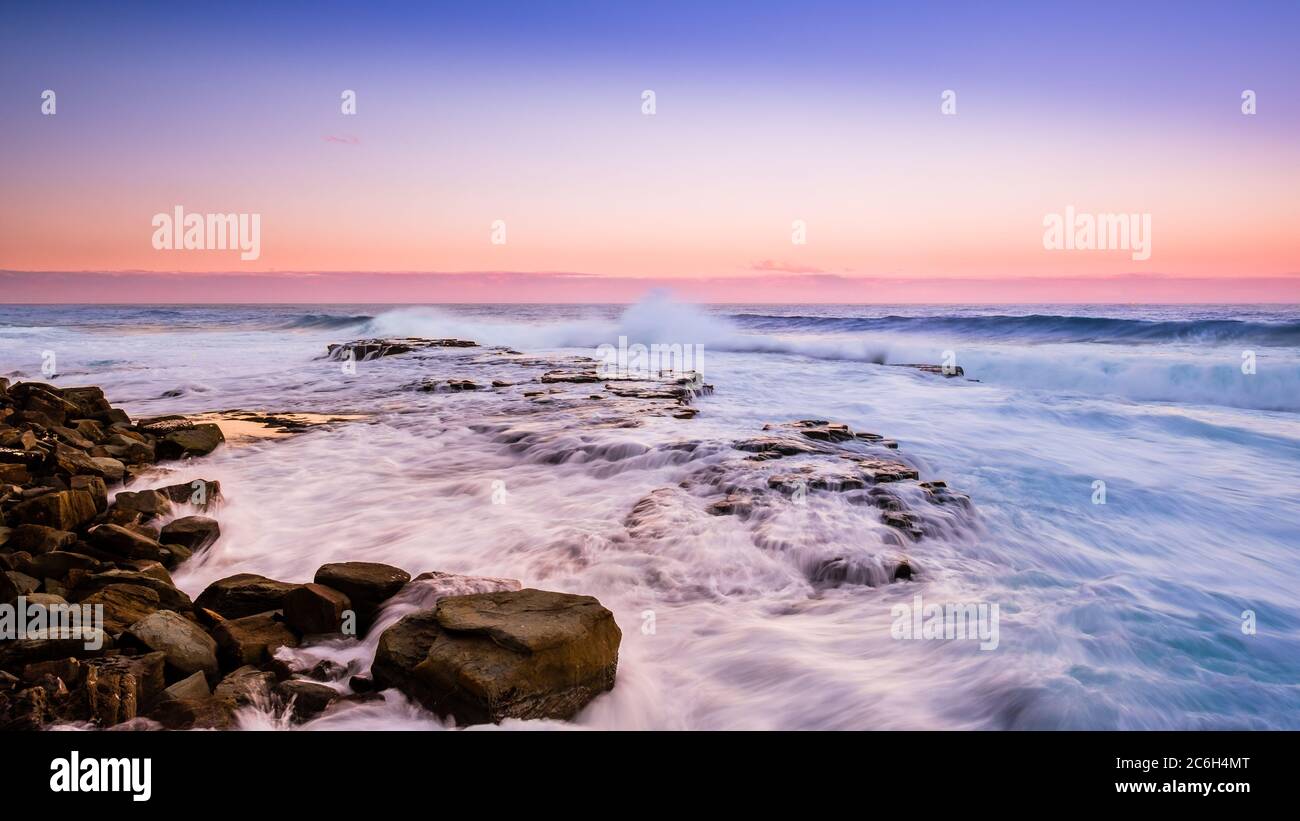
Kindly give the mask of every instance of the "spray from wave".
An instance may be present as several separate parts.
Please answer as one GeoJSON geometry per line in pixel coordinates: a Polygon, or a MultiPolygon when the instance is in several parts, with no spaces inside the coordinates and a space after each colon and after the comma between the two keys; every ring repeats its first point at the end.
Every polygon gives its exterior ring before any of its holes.
{"type": "Polygon", "coordinates": [[[866,364],[941,363],[952,354],[971,379],[1023,389],[1092,396],[1110,396],[1133,401],[1177,402],[1273,411],[1300,411],[1300,359],[1276,343],[1300,339],[1300,322],[1262,322],[1226,319],[1162,320],[1050,315],[830,317],[722,313],[674,301],[667,293],[654,292],[613,319],[589,318],[558,322],[497,320],[429,307],[399,309],[378,315],[358,329],[366,335],[457,337],[527,350],[592,349],[626,336],[628,344],[700,344],[711,353],[758,354],[866,364]],[[1247,341],[1260,347],[1255,374],[1242,370],[1242,348],[1247,341]]]}

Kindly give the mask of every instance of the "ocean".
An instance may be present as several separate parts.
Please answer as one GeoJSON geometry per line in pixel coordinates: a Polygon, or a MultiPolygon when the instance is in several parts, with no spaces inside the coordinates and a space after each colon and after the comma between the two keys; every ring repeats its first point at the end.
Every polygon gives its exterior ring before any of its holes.
{"type": "MultiPolygon", "coordinates": [[[[325,561],[380,560],[416,573],[433,570],[519,579],[527,586],[593,595],[613,611],[624,633],[617,685],[576,717],[579,727],[637,729],[1145,729],[1300,728],[1300,308],[1293,306],[1034,306],[688,305],[657,294],[631,306],[539,305],[0,306],[0,375],[67,386],[93,383],[134,416],[240,410],[359,415],[286,438],[227,444],[191,469],[223,484],[222,539],[173,574],[192,597],[214,580],[242,571],[303,582],[325,561]],[[512,420],[519,397],[505,391],[421,392],[412,386],[428,376],[495,378],[471,348],[417,361],[400,355],[361,364],[351,375],[323,356],[327,343],[406,335],[461,338],[535,354],[591,356],[598,345],[627,342],[703,345],[703,375],[715,392],[695,399],[695,419],[649,418],[636,428],[590,429],[520,416],[514,423],[545,435],[544,446],[521,450],[485,433],[484,419],[512,420]],[[826,491],[761,522],[703,513],[682,484],[717,455],[681,456],[680,441],[727,443],[757,435],[764,423],[826,419],[887,436],[922,474],[970,498],[971,511],[909,543],[890,538],[877,513],[826,491]],[[902,640],[896,633],[898,611],[925,602],[997,604],[999,638],[993,650],[964,639],[902,640]],[[882,583],[867,571],[833,585],[811,577],[808,568],[834,561],[870,568],[902,552],[916,571],[913,580],[882,583]],[[637,502],[672,489],[649,528],[628,525],[637,502]],[[963,374],[950,378],[895,364],[955,364],[963,374]]],[[[388,690],[384,698],[308,722],[307,728],[441,728],[441,721],[388,690]]],[[[302,657],[333,659],[364,673],[374,637],[299,649],[302,657]]],[[[248,728],[289,726],[285,717],[247,708],[240,720],[248,728]]]]}

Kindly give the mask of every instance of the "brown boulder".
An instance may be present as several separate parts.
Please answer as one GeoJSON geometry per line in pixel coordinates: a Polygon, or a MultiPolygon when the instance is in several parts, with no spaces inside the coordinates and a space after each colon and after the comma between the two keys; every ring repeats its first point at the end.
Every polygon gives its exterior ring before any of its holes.
{"type": "Polygon", "coordinates": [[[159,460],[172,459],[180,459],[186,457],[207,455],[225,440],[218,425],[210,423],[194,425],[190,428],[175,430],[165,434],[156,444],[155,451],[159,460]]]}
{"type": "Polygon", "coordinates": [[[193,553],[211,545],[219,538],[220,530],[216,520],[203,516],[187,516],[175,520],[164,526],[161,531],[161,541],[167,544],[180,544],[193,553]]]}
{"type": "Polygon", "coordinates": [[[89,491],[82,490],[68,490],[49,493],[18,503],[8,514],[9,524],[38,524],[65,531],[72,531],[94,518],[97,513],[94,499],[89,491]]]}
{"type": "Polygon", "coordinates": [[[286,595],[300,585],[277,581],[255,574],[241,573],[217,581],[208,586],[196,599],[195,605],[212,611],[226,618],[238,618],[283,608],[286,595]]]}
{"type": "Polygon", "coordinates": [[[103,627],[110,634],[117,635],[150,614],[159,610],[159,595],[154,589],[135,584],[111,584],[88,596],[81,601],[82,605],[101,605],[103,609],[103,627]]]}
{"type": "Polygon", "coordinates": [[[129,627],[126,633],[131,639],[149,650],[160,651],[165,654],[167,667],[185,677],[199,671],[213,677],[218,671],[216,642],[196,624],[172,611],[160,610],[145,617],[129,627]]]}
{"type": "Polygon", "coordinates": [[[341,592],[349,599],[356,613],[361,632],[369,626],[383,602],[398,592],[411,578],[409,574],[399,568],[379,563],[361,562],[344,562],[322,565],[316,573],[313,582],[341,592]]]}
{"type": "Polygon", "coordinates": [[[172,506],[168,496],[156,490],[144,490],[142,491],[122,491],[117,493],[114,498],[114,505],[116,509],[139,513],[142,519],[146,521],[155,517],[163,517],[170,516],[172,512],[172,506]]]}
{"type": "Polygon", "coordinates": [[[277,694],[288,704],[296,721],[305,721],[318,715],[340,698],[339,692],[325,684],[298,679],[282,681],[276,688],[277,694]]]}
{"type": "Polygon", "coordinates": [[[34,524],[24,524],[13,528],[6,543],[7,548],[13,550],[23,550],[35,555],[43,554],[67,548],[76,541],[76,535],[71,532],[34,524]]]}
{"type": "Polygon", "coordinates": [[[159,609],[188,612],[193,610],[194,604],[185,593],[166,580],[158,578],[156,574],[146,571],[134,571],[115,569],[80,578],[71,591],[72,599],[79,601],[108,585],[125,583],[142,585],[155,591],[159,596],[159,609]]]}
{"type": "Polygon", "coordinates": [[[352,606],[348,597],[339,591],[312,582],[290,591],[285,598],[284,613],[287,623],[295,630],[303,634],[336,633],[342,629],[345,611],[350,610],[352,606]]]}
{"type": "Polygon", "coordinates": [[[212,634],[220,651],[223,667],[232,668],[247,665],[260,665],[269,662],[272,655],[282,646],[297,647],[298,637],[273,613],[269,612],[239,618],[225,619],[213,626],[212,634]]]}
{"type": "Polygon", "coordinates": [[[549,718],[570,719],[596,695],[613,688],[621,633],[610,612],[592,597],[528,589],[443,598],[433,612],[425,611],[404,618],[382,635],[372,670],[378,682],[397,687],[432,710],[463,723],[497,722],[509,717],[526,719],[549,718]]]}

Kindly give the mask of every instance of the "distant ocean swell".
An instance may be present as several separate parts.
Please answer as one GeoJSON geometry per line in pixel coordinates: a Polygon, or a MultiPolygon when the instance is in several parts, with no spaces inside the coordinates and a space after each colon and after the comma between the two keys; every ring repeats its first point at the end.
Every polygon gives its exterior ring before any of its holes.
{"type": "Polygon", "coordinates": [[[825,316],[787,316],[741,313],[732,317],[741,327],[757,331],[852,332],[892,332],[956,334],[990,340],[1021,339],[1050,342],[1141,342],[1240,343],[1280,347],[1300,345],[1300,322],[1268,323],[1226,319],[1169,321],[1098,317],[1043,315],[833,317],[825,316]]]}

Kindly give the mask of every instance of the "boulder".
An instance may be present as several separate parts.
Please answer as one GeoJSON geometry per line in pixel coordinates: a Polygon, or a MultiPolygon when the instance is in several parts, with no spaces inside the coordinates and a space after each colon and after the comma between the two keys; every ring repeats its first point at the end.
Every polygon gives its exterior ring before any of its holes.
{"type": "Polygon", "coordinates": [[[159,594],[151,588],[135,584],[110,584],[83,599],[81,605],[101,605],[103,609],[103,627],[110,634],[117,635],[147,616],[159,610],[159,594]]]}
{"type": "Polygon", "coordinates": [[[89,720],[98,725],[106,727],[135,718],[149,708],[164,689],[165,653],[153,652],[133,656],[119,655],[88,660],[82,663],[84,673],[81,685],[89,720]]]}
{"type": "Polygon", "coordinates": [[[344,562],[323,565],[316,571],[314,583],[339,591],[348,597],[357,615],[359,629],[363,631],[371,623],[381,604],[400,590],[411,578],[408,573],[398,568],[380,563],[360,562],[344,562]]]}
{"type": "Polygon", "coordinates": [[[283,608],[286,595],[300,585],[276,581],[256,574],[242,573],[219,580],[208,586],[195,601],[196,606],[210,610],[226,618],[238,618],[283,608]]]}
{"type": "Polygon", "coordinates": [[[161,531],[161,541],[167,544],[180,544],[193,553],[209,546],[216,541],[220,534],[219,526],[216,520],[203,516],[187,516],[175,520],[164,526],[161,531]]]}
{"type": "Polygon", "coordinates": [[[317,716],[340,698],[339,692],[325,684],[298,679],[282,681],[276,688],[277,694],[289,705],[295,720],[301,722],[317,716]]]}
{"type": "Polygon", "coordinates": [[[231,710],[250,705],[264,707],[269,706],[272,688],[275,684],[275,679],[272,673],[261,671],[250,665],[244,665],[226,675],[213,691],[213,698],[229,706],[231,710]]]}
{"type": "Polygon", "coordinates": [[[97,514],[95,502],[90,492],[83,490],[65,490],[45,494],[19,503],[9,513],[7,518],[10,525],[27,523],[43,525],[59,530],[72,531],[94,518],[97,514]]]}
{"type": "Polygon", "coordinates": [[[104,479],[98,476],[80,475],[71,477],[69,485],[72,490],[83,490],[91,494],[93,500],[98,513],[103,514],[107,509],[107,487],[104,479]]]}
{"type": "Polygon", "coordinates": [[[82,659],[96,657],[113,648],[113,643],[110,637],[102,631],[89,628],[84,635],[53,638],[33,637],[0,641],[0,670],[20,670],[30,663],[71,658],[82,659]]]}
{"type": "Polygon", "coordinates": [[[71,593],[74,600],[79,601],[108,585],[126,583],[146,586],[159,594],[159,609],[186,612],[193,611],[194,604],[185,593],[177,588],[167,580],[160,579],[154,573],[129,570],[115,569],[87,576],[78,580],[71,593]]]}
{"type": "Polygon", "coordinates": [[[592,597],[528,589],[443,598],[433,611],[424,611],[405,617],[381,636],[372,671],[379,684],[397,687],[433,711],[466,724],[500,721],[509,717],[525,719],[552,718],[569,719],[597,695],[614,687],[621,633],[611,613],[592,597]]]}
{"type": "Polygon", "coordinates": [[[127,465],[119,459],[111,456],[94,456],[89,459],[94,468],[88,472],[99,477],[107,483],[116,484],[125,480],[127,472],[127,465]]]}
{"type": "Polygon", "coordinates": [[[195,623],[172,611],[161,610],[145,617],[128,628],[126,634],[139,644],[150,650],[163,652],[166,658],[167,667],[184,677],[200,671],[206,675],[215,676],[219,668],[217,661],[217,643],[195,623]]]}
{"type": "Polygon", "coordinates": [[[28,572],[32,575],[42,578],[65,578],[71,570],[76,569],[91,572],[99,570],[104,564],[99,560],[73,551],[60,550],[50,553],[33,556],[28,565],[28,572]]]}
{"type": "Polygon", "coordinates": [[[206,678],[202,672],[197,672],[167,687],[160,693],[159,698],[165,700],[182,700],[187,699],[200,700],[208,698],[211,694],[206,678]]]}
{"type": "Polygon", "coordinates": [[[178,459],[186,457],[207,455],[225,440],[218,424],[205,423],[182,429],[174,430],[162,436],[156,444],[155,451],[159,460],[178,459]]]}
{"type": "Polygon", "coordinates": [[[114,498],[114,508],[139,513],[144,521],[157,517],[166,517],[172,515],[172,506],[168,496],[156,490],[145,490],[141,491],[122,491],[117,493],[114,498]]]}
{"type": "Polygon", "coordinates": [[[158,722],[167,729],[176,730],[203,729],[223,730],[230,729],[234,723],[233,711],[229,704],[209,696],[202,698],[159,699],[158,703],[149,714],[150,718],[158,722]]]}
{"type": "Polygon", "coordinates": [[[345,611],[351,610],[351,602],[345,594],[320,584],[310,583],[290,591],[285,598],[284,607],[285,620],[293,629],[303,634],[338,633],[342,628],[345,611]]]}
{"type": "Polygon", "coordinates": [[[220,652],[223,667],[230,668],[246,665],[260,665],[269,662],[272,655],[282,646],[295,647],[299,644],[297,637],[274,613],[268,612],[245,617],[225,619],[213,626],[212,633],[220,652]]]}
{"type": "Polygon", "coordinates": [[[76,540],[76,535],[69,531],[59,530],[42,525],[24,524],[13,528],[6,543],[6,547],[12,550],[22,550],[35,555],[48,553],[70,547],[76,540]]]}
{"type": "Polygon", "coordinates": [[[134,530],[115,524],[102,524],[94,527],[87,533],[90,544],[99,549],[124,558],[152,560],[167,565],[172,562],[172,554],[165,547],[153,539],[134,530]]]}
{"type": "Polygon", "coordinates": [[[204,508],[222,499],[220,483],[214,480],[197,479],[187,483],[181,483],[156,489],[165,495],[175,504],[191,504],[200,508],[204,508]]]}

